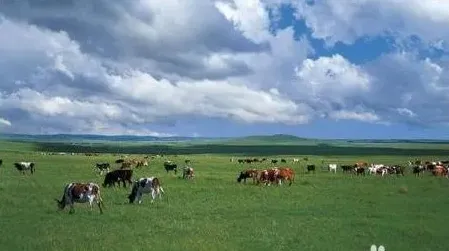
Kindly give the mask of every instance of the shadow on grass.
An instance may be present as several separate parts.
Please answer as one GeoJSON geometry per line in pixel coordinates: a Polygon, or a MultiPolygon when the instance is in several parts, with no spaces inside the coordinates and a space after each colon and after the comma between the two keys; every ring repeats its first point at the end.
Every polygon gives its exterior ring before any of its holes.
{"type": "Polygon", "coordinates": [[[182,146],[164,145],[124,146],[109,144],[88,146],[86,145],[73,145],[69,143],[51,142],[39,142],[35,144],[37,151],[48,152],[101,153],[139,154],[163,154],[167,155],[178,154],[188,155],[189,154],[228,154],[245,156],[284,155],[322,155],[357,156],[368,155],[372,156],[381,155],[392,155],[400,156],[409,155],[413,156],[420,155],[449,156],[449,149],[413,149],[386,147],[345,147],[326,145],[301,145],[297,146],[293,145],[230,145],[210,144],[182,146]]]}

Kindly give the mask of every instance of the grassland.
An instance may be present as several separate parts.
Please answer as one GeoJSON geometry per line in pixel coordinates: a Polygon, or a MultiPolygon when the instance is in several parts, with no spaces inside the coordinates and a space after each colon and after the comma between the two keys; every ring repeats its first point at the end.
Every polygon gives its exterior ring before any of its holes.
{"type": "MultiPolygon", "coordinates": [[[[157,144],[104,142],[90,143],[41,142],[37,143],[0,141],[0,157],[5,161],[0,170],[0,250],[316,250],[320,251],[331,250],[368,250],[371,244],[383,244],[387,250],[449,250],[447,223],[449,219],[448,179],[428,176],[417,178],[408,173],[403,177],[356,177],[339,173],[333,175],[320,169],[314,174],[305,174],[304,163],[291,165],[298,172],[294,186],[270,187],[259,187],[248,184],[236,184],[237,173],[250,165],[229,162],[230,156],[243,156],[276,158],[309,157],[309,163],[318,164],[336,162],[343,164],[361,160],[387,164],[403,163],[413,158],[436,159],[449,159],[449,148],[448,144],[402,143],[376,145],[367,143],[318,142],[305,144],[260,142],[194,143],[178,143],[157,144]],[[102,183],[102,178],[93,171],[93,165],[97,162],[116,160],[116,156],[105,153],[98,156],[71,155],[40,155],[41,151],[70,152],[122,152],[148,154],[163,153],[167,155],[150,163],[149,168],[135,170],[135,178],[152,175],[161,177],[166,195],[161,201],[151,205],[148,195],[141,205],[128,205],[126,199],[129,189],[102,189],[106,206],[105,215],[99,215],[97,211],[89,212],[86,205],[76,204],[76,214],[57,211],[54,199],[60,197],[64,184],[71,181],[91,181],[102,183]],[[182,163],[186,158],[191,159],[197,175],[194,181],[185,181],[172,174],[166,174],[161,163],[167,158],[182,163]],[[30,160],[37,162],[36,175],[20,175],[12,166],[13,161],[30,160]]],[[[262,164],[255,167],[260,168],[271,164],[262,164]]]]}

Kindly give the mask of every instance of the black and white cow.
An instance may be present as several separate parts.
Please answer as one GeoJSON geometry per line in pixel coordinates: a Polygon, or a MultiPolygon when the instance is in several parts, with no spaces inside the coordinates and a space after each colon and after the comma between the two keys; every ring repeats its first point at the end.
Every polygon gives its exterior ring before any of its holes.
{"type": "Polygon", "coordinates": [[[175,174],[177,174],[177,164],[172,162],[173,161],[165,161],[164,163],[164,167],[167,173],[170,171],[174,171],[175,174]]]}
{"type": "Polygon", "coordinates": [[[100,175],[103,175],[103,172],[106,171],[106,173],[109,172],[110,164],[108,163],[96,163],[96,169],[98,169],[100,175]]]}
{"type": "Polygon", "coordinates": [[[35,171],[35,163],[31,162],[17,162],[15,163],[14,164],[15,168],[23,174],[25,174],[26,169],[27,170],[31,170],[30,171],[32,175],[35,171]]]}
{"type": "Polygon", "coordinates": [[[164,191],[160,183],[160,180],[156,177],[147,177],[145,178],[141,178],[135,181],[133,185],[131,193],[128,195],[129,203],[133,203],[136,199],[140,205],[142,202],[142,195],[145,194],[151,193],[152,199],[151,204],[155,201],[156,197],[162,198],[162,193],[164,193],[164,191]]]}
{"type": "Polygon", "coordinates": [[[102,199],[100,195],[100,189],[98,184],[90,182],[91,183],[81,183],[74,182],[67,184],[64,188],[63,194],[61,200],[56,199],[59,209],[62,210],[67,206],[71,207],[69,213],[74,213],[74,203],[89,203],[90,209],[92,212],[93,208],[93,201],[97,204],[101,214],[103,213],[102,205],[103,205],[102,199]]]}

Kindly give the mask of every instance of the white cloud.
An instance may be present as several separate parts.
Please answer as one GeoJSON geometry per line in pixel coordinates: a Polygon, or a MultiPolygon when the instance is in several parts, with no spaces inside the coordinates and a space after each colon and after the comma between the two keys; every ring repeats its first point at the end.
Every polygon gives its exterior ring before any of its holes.
{"type": "MultiPolygon", "coordinates": [[[[373,123],[401,122],[420,124],[426,123],[445,124],[449,119],[446,108],[449,104],[448,64],[442,60],[421,59],[406,51],[383,55],[371,62],[361,65],[354,64],[340,54],[328,56],[317,55],[307,37],[296,34],[292,27],[269,32],[271,25],[267,9],[289,0],[248,1],[236,0],[211,1],[207,0],[189,1],[170,0],[159,3],[148,1],[127,2],[98,0],[94,3],[87,1],[79,4],[41,5],[26,0],[6,5],[0,4],[0,34],[7,34],[0,39],[0,76],[0,114],[13,125],[1,129],[17,132],[48,132],[167,135],[171,133],[151,131],[153,125],[171,123],[181,117],[224,118],[245,123],[267,123],[304,124],[318,117],[334,120],[355,120],[373,123]]],[[[350,44],[357,38],[390,32],[402,40],[415,34],[436,48],[446,48],[449,35],[443,31],[448,19],[447,4],[435,1],[390,2],[369,0],[346,2],[328,0],[316,1],[315,5],[297,4],[297,10],[306,20],[306,24],[313,29],[313,37],[326,40],[329,46],[339,41],[350,44]]]]}
{"type": "Polygon", "coordinates": [[[304,1],[291,1],[296,6],[298,16],[305,19],[307,26],[311,28],[313,37],[325,40],[330,46],[340,41],[347,44],[351,44],[357,39],[366,36],[372,36],[383,35],[387,33],[394,34],[404,39],[416,34],[424,41],[430,44],[449,40],[449,33],[444,31],[449,23],[449,2],[437,0],[366,0],[356,1],[325,0],[321,1],[314,1],[314,5],[304,1]]]}
{"type": "Polygon", "coordinates": [[[10,126],[12,125],[11,122],[1,117],[0,118],[0,126],[10,126]]]}
{"type": "MultiPolygon", "coordinates": [[[[245,78],[236,77],[232,83],[230,79],[217,80],[182,78],[172,81],[163,77],[155,78],[151,73],[128,66],[126,71],[115,67],[120,65],[82,52],[81,46],[64,32],[55,32],[32,25],[3,18],[0,24],[0,32],[10,35],[0,42],[0,53],[5,55],[13,61],[25,62],[28,71],[21,71],[13,65],[1,65],[10,81],[24,83],[17,85],[10,83],[0,96],[0,110],[7,111],[18,109],[35,123],[46,125],[53,122],[47,131],[91,132],[123,134],[143,132],[154,136],[155,132],[144,130],[145,125],[164,119],[187,115],[226,118],[247,123],[274,123],[299,124],[309,122],[311,110],[307,105],[293,102],[279,91],[259,89],[267,86],[261,83],[251,86],[245,78]],[[33,44],[23,42],[29,37],[33,38],[33,44]],[[114,66],[111,70],[107,68],[108,64],[114,66]],[[14,43],[15,39],[21,42],[14,43]]],[[[250,55],[212,52],[203,57],[210,70],[226,68],[226,60],[251,61],[261,57],[268,68],[272,66],[270,55],[260,51],[250,55]]],[[[30,130],[31,126],[22,126],[13,130],[30,130]]],[[[291,71],[295,65],[290,65],[291,71]]],[[[287,40],[292,38],[281,38],[287,40]]]]}

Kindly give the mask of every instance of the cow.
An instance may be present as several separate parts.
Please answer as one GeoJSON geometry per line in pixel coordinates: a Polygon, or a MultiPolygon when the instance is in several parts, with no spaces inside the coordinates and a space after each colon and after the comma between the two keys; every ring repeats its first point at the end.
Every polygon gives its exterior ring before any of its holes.
{"type": "Polygon", "coordinates": [[[280,186],[282,183],[282,181],[284,181],[288,180],[289,182],[289,186],[291,186],[294,180],[295,176],[295,172],[291,168],[287,167],[279,167],[274,173],[274,178],[280,186]]]}
{"type": "Polygon", "coordinates": [[[418,166],[414,166],[412,169],[412,173],[416,176],[414,177],[419,176],[420,176],[421,172],[424,172],[425,168],[423,166],[419,165],[418,166]]]}
{"type": "Polygon", "coordinates": [[[297,158],[293,158],[292,162],[293,160],[293,163],[298,163],[299,161],[299,159],[297,158]]]}
{"type": "Polygon", "coordinates": [[[307,165],[307,172],[313,171],[314,173],[315,171],[315,165],[314,164],[311,164],[307,165]]]}
{"type": "Polygon", "coordinates": [[[145,166],[148,166],[148,162],[144,160],[142,161],[137,161],[136,165],[136,169],[137,168],[145,166]]]}
{"type": "Polygon", "coordinates": [[[121,165],[120,169],[128,169],[132,167],[132,163],[128,161],[125,161],[121,163],[121,165]]]}
{"type": "Polygon", "coordinates": [[[129,169],[118,169],[108,172],[105,176],[104,181],[102,185],[104,187],[108,186],[109,187],[114,186],[115,188],[115,182],[116,184],[117,182],[120,187],[120,182],[124,183],[123,184],[123,187],[126,188],[126,180],[131,186],[132,184],[132,180],[133,170],[129,169]]]}
{"type": "Polygon", "coordinates": [[[448,172],[447,168],[437,165],[439,166],[437,166],[432,170],[432,174],[435,176],[447,176],[448,172]]]}
{"type": "Polygon", "coordinates": [[[341,168],[342,169],[344,173],[351,172],[353,169],[354,171],[354,166],[348,165],[342,165],[341,168]]]}
{"type": "Polygon", "coordinates": [[[356,173],[357,177],[359,175],[361,175],[365,176],[365,167],[355,167],[354,169],[356,173]]]}
{"type": "Polygon", "coordinates": [[[254,184],[256,182],[258,174],[258,171],[255,169],[249,169],[247,170],[241,171],[239,177],[237,178],[237,182],[239,183],[243,180],[245,184],[247,178],[252,178],[254,184]]]}
{"type": "Polygon", "coordinates": [[[337,164],[329,164],[328,167],[330,172],[334,171],[335,174],[337,171],[337,164]]]}
{"type": "Polygon", "coordinates": [[[169,171],[174,171],[175,175],[177,174],[177,164],[170,161],[165,161],[164,163],[164,167],[167,173],[169,173],[169,171]]]}
{"type": "Polygon", "coordinates": [[[125,160],[123,159],[118,159],[114,162],[117,164],[123,163],[125,160]]]}
{"type": "Polygon", "coordinates": [[[30,170],[30,173],[33,174],[35,173],[35,163],[31,162],[18,162],[14,163],[14,165],[17,170],[22,172],[24,175],[26,170],[30,170]]]}
{"type": "Polygon", "coordinates": [[[258,184],[261,182],[262,182],[266,185],[270,185],[270,183],[272,183],[276,181],[276,175],[278,171],[278,169],[276,168],[272,169],[268,169],[262,170],[261,169],[259,177],[257,181],[257,185],[258,184]]]}
{"type": "Polygon", "coordinates": [[[271,161],[272,164],[276,164],[278,161],[279,160],[273,159],[271,161]]]}
{"type": "Polygon", "coordinates": [[[281,163],[287,163],[287,161],[285,159],[281,159],[281,163]]]}
{"type": "MultiPolygon", "coordinates": [[[[187,165],[191,163],[191,160],[190,159],[186,159],[185,162],[186,166],[187,165]]],[[[232,162],[232,161],[231,160],[231,162],[232,162]]]]}
{"type": "Polygon", "coordinates": [[[73,182],[67,184],[64,188],[63,195],[61,200],[56,199],[59,209],[62,210],[67,206],[71,207],[69,213],[71,214],[75,212],[74,207],[74,203],[84,203],[88,202],[90,207],[91,212],[93,209],[93,201],[97,204],[101,214],[103,214],[103,210],[102,206],[104,207],[102,199],[100,195],[100,189],[98,184],[92,182],[88,183],[73,182]]]}
{"type": "Polygon", "coordinates": [[[0,168],[2,166],[3,162],[2,158],[1,160],[0,158],[0,168]]]}
{"type": "Polygon", "coordinates": [[[183,172],[183,179],[193,179],[194,175],[194,169],[191,167],[186,167],[188,166],[184,167],[183,172]]]}
{"type": "Polygon", "coordinates": [[[99,171],[99,174],[102,175],[103,175],[103,173],[104,171],[109,172],[110,164],[108,163],[96,163],[96,169],[100,170],[99,171]]]}
{"type": "Polygon", "coordinates": [[[144,194],[151,193],[152,199],[151,203],[153,203],[158,195],[161,200],[162,196],[162,193],[164,193],[164,191],[160,183],[160,180],[156,177],[147,177],[145,178],[141,178],[135,181],[134,182],[131,193],[128,195],[129,203],[132,204],[133,202],[137,200],[140,205],[142,202],[142,195],[144,194]]]}

